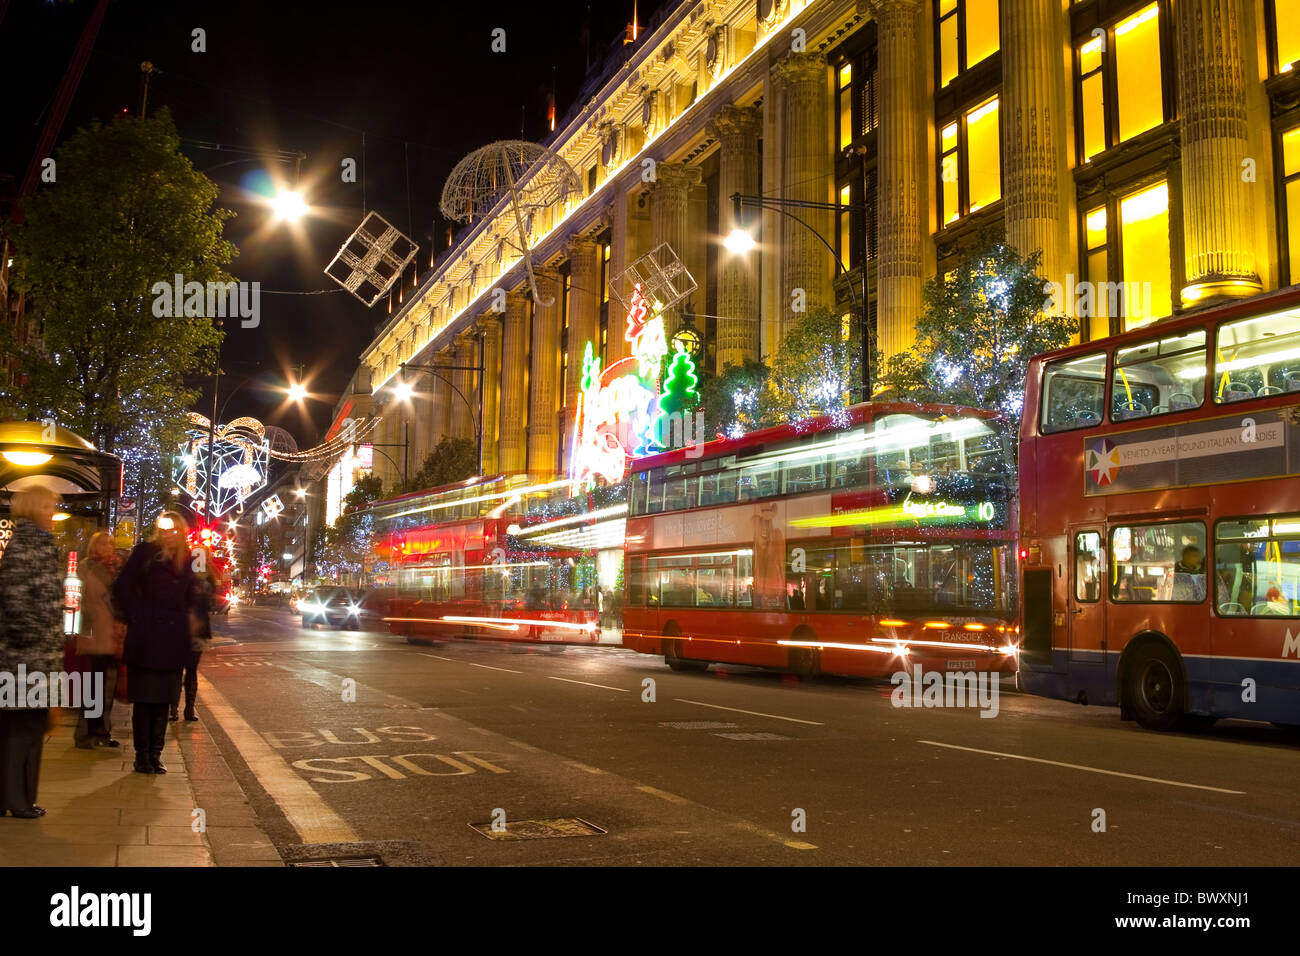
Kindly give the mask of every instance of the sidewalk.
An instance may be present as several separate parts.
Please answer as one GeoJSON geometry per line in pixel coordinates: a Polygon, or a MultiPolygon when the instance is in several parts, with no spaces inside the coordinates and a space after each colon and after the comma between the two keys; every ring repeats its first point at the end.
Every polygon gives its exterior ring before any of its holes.
{"type": "Polygon", "coordinates": [[[133,773],[134,750],[131,745],[130,705],[117,703],[113,712],[114,736],[123,743],[120,748],[77,749],[72,740],[77,714],[58,710],[56,730],[45,741],[37,802],[49,812],[39,820],[0,819],[0,866],[134,867],[139,866],[284,866],[268,836],[259,828],[248,800],[202,722],[169,724],[167,744],[161,757],[169,772],[163,776],[133,773]],[[206,823],[202,833],[194,829],[199,818],[206,823]]]}

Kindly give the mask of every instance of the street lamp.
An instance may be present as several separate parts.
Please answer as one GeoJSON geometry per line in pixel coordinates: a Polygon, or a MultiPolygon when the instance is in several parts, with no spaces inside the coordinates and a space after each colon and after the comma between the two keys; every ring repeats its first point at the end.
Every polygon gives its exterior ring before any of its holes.
{"type": "MultiPolygon", "coordinates": [[[[760,196],[743,195],[737,192],[730,197],[733,204],[733,221],[740,224],[742,207],[747,206],[774,211],[798,223],[812,233],[830,253],[839,273],[849,274],[840,256],[824,236],[786,208],[839,211],[849,210],[866,211],[866,205],[841,204],[760,196]]],[[[862,264],[862,288],[860,297],[856,294],[857,290],[850,284],[859,313],[863,353],[863,381],[861,387],[865,400],[870,400],[873,390],[874,371],[872,365],[870,326],[868,313],[867,266],[865,260],[862,264]]],[[[723,245],[734,254],[745,254],[755,248],[756,243],[751,233],[737,225],[723,241],[723,245]]]]}
{"type": "Polygon", "coordinates": [[[295,222],[301,219],[308,211],[308,207],[299,191],[280,189],[274,198],[270,199],[269,203],[276,220],[295,222]]]}

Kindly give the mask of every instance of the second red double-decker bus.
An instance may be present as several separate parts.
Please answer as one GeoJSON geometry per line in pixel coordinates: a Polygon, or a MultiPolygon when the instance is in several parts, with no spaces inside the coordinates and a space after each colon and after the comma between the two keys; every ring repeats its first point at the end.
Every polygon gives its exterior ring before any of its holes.
{"type": "Polygon", "coordinates": [[[881,677],[918,665],[938,670],[1015,672],[1015,535],[1008,455],[996,415],[950,406],[866,402],[834,415],[659,454],[631,463],[623,644],[644,653],[662,654],[673,669],[701,669],[713,662],[731,662],[797,671],[881,677]]]}
{"type": "Polygon", "coordinates": [[[1029,367],[1020,448],[1023,615],[1022,685],[1031,692],[1089,703],[1120,704],[1122,715],[1156,730],[1228,716],[1300,725],[1300,372],[1300,291],[1295,290],[1162,322],[1100,342],[1081,344],[1033,359],[1029,367]]]}

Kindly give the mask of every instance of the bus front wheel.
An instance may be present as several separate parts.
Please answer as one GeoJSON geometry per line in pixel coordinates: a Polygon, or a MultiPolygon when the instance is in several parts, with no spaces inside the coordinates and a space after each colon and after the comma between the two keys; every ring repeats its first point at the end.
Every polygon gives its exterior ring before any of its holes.
{"type": "MultiPolygon", "coordinates": [[[[800,646],[791,648],[788,657],[788,667],[789,671],[803,680],[815,680],[821,673],[819,652],[817,648],[800,646]]],[[[800,639],[806,639],[806,635],[800,635],[800,639]]]]}
{"type": "Polygon", "coordinates": [[[1158,644],[1151,644],[1139,649],[1128,670],[1126,685],[1128,703],[1135,720],[1143,728],[1153,730],[1169,730],[1179,723],[1182,716],[1184,691],[1181,669],[1174,654],[1158,644]]]}

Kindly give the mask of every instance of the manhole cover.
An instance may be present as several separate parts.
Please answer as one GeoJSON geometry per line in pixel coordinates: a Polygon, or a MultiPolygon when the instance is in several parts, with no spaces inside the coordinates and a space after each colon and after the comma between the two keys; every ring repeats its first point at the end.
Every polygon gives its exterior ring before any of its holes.
{"type": "Polygon", "coordinates": [[[734,723],[710,721],[676,721],[672,722],[660,722],[659,726],[673,729],[692,730],[708,730],[736,728],[738,725],[734,723]]]}
{"type": "Polygon", "coordinates": [[[744,732],[740,733],[718,733],[713,735],[728,739],[739,740],[787,740],[791,739],[790,737],[773,733],[761,732],[744,732]]]}
{"type": "Polygon", "coordinates": [[[470,824],[471,828],[490,839],[497,840],[523,840],[574,837],[586,837],[606,834],[607,831],[579,818],[556,818],[552,819],[516,821],[507,822],[502,829],[494,830],[491,823],[470,824]]]}
{"type": "Polygon", "coordinates": [[[340,858],[331,858],[296,861],[287,863],[287,867],[298,868],[323,867],[379,867],[384,866],[378,857],[342,857],[340,858]]]}

